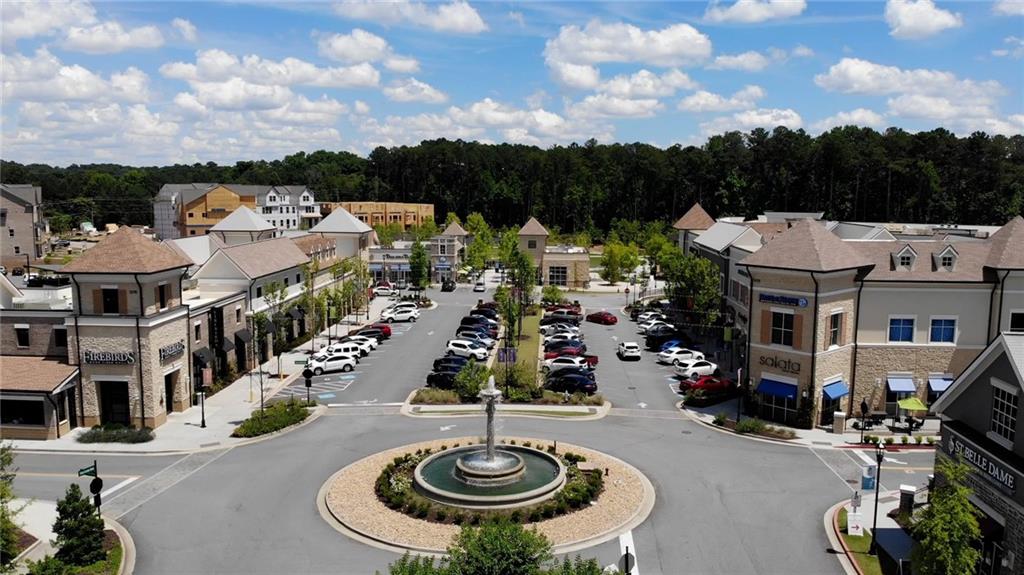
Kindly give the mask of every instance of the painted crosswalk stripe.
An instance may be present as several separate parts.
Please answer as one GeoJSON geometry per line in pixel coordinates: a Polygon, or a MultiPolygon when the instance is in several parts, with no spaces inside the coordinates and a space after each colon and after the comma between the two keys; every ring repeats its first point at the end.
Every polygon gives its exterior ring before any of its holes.
{"type": "Polygon", "coordinates": [[[120,482],[109,489],[101,493],[101,499],[107,499],[113,493],[125,487],[130,484],[139,479],[139,476],[134,476],[126,479],[120,482]]]}

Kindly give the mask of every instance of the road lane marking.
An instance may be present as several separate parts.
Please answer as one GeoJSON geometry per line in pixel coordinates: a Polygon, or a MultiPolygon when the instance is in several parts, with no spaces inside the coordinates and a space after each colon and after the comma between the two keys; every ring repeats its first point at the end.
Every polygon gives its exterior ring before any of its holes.
{"type": "MultiPolygon", "coordinates": [[[[637,554],[635,545],[633,539],[632,532],[631,530],[619,536],[620,558],[628,552],[634,557],[629,572],[625,575],[639,575],[638,561],[636,559],[637,554]]],[[[624,566],[620,564],[619,567],[621,568],[624,566]]]]}
{"type": "Polygon", "coordinates": [[[113,493],[132,483],[140,478],[140,476],[133,476],[124,480],[105,491],[101,492],[101,499],[107,498],[113,493]]]}
{"type": "MultiPolygon", "coordinates": [[[[26,472],[18,471],[16,476],[23,477],[38,477],[45,478],[43,477],[66,478],[75,478],[80,477],[76,474],[72,473],[42,472],[26,472]]],[[[112,478],[130,478],[135,476],[127,475],[121,475],[103,474],[103,477],[112,478]]]]}

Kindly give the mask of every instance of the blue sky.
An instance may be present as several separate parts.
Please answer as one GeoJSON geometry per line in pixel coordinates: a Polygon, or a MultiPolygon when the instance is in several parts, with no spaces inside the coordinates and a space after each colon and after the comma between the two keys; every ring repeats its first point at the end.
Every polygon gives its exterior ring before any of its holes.
{"type": "Polygon", "coordinates": [[[913,131],[944,127],[963,135],[976,130],[1013,135],[1024,130],[1024,0],[957,2],[902,0],[847,2],[788,0],[727,0],[707,2],[550,3],[372,2],[355,0],[298,4],[186,2],[171,3],[5,2],[2,6],[3,93],[1,154],[5,159],[56,164],[111,162],[136,165],[277,158],[302,150],[349,150],[363,155],[377,146],[404,145],[439,137],[551,145],[596,138],[599,142],[645,142],[660,146],[702,144],[711,133],[783,125],[815,134],[836,125],[897,126],[913,131]]]}

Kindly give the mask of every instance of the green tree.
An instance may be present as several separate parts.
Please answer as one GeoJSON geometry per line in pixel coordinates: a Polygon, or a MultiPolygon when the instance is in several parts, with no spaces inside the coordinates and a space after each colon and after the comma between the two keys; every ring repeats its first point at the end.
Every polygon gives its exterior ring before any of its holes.
{"type": "Polygon", "coordinates": [[[472,402],[476,400],[480,391],[485,385],[490,374],[490,371],[483,362],[470,361],[458,373],[455,378],[454,385],[454,391],[459,395],[461,400],[465,402],[472,402]]]}
{"type": "Polygon", "coordinates": [[[445,222],[445,227],[453,223],[457,223],[457,224],[461,225],[461,221],[457,213],[453,211],[449,211],[446,215],[445,222]]]}
{"type": "MultiPolygon", "coordinates": [[[[431,557],[419,556],[412,556],[408,552],[398,560],[390,565],[388,571],[388,575],[447,575],[447,569],[444,565],[443,560],[440,565],[436,564],[435,559],[431,557]]],[[[378,571],[376,575],[381,575],[378,571]]]]}
{"type": "Polygon", "coordinates": [[[282,308],[287,295],[287,290],[283,283],[274,281],[263,285],[263,298],[266,305],[273,334],[273,350],[277,358],[279,379],[282,376],[281,356],[287,349],[287,343],[285,339],[284,323],[291,320],[286,318],[282,308]]]}
{"type": "Polygon", "coordinates": [[[655,231],[648,236],[643,246],[645,255],[650,266],[652,275],[656,275],[658,267],[659,257],[665,245],[669,243],[664,235],[655,231]]]}
{"type": "MultiPolygon", "coordinates": [[[[571,561],[567,555],[562,563],[555,567],[544,572],[545,575],[611,575],[606,572],[595,559],[584,559],[578,555],[571,561]]],[[[613,573],[620,573],[616,569],[613,573]]]]}
{"type": "Polygon", "coordinates": [[[77,484],[70,484],[66,492],[65,497],[57,502],[57,518],[53,525],[53,531],[56,535],[55,545],[58,549],[56,558],[68,565],[85,566],[104,559],[106,554],[103,549],[104,523],[91,502],[85,497],[77,484]]]}
{"type": "Polygon", "coordinates": [[[373,228],[377,235],[378,244],[386,248],[391,248],[395,240],[399,238],[404,231],[401,223],[397,222],[391,222],[387,223],[374,225],[373,228]]]}
{"type": "Polygon", "coordinates": [[[542,302],[547,303],[560,303],[565,301],[565,292],[555,285],[548,285],[543,287],[541,298],[542,302]]]}
{"type": "Polygon", "coordinates": [[[601,268],[600,277],[608,283],[614,285],[623,279],[623,254],[626,247],[617,241],[612,241],[604,244],[604,249],[600,261],[601,268]]]}
{"type": "Polygon", "coordinates": [[[410,273],[410,278],[412,285],[418,288],[425,288],[429,283],[429,259],[426,248],[420,241],[416,241],[412,247],[409,259],[410,273]]]}
{"type": "Polygon", "coordinates": [[[488,260],[490,259],[493,247],[493,233],[490,227],[479,212],[473,212],[467,217],[465,229],[471,235],[471,240],[466,247],[465,260],[470,267],[478,271],[484,269],[488,260]]]}
{"type": "Polygon", "coordinates": [[[692,309],[700,315],[702,323],[709,325],[716,322],[721,308],[721,278],[719,269],[714,263],[707,259],[690,254],[685,254],[681,260],[682,264],[681,275],[679,285],[683,291],[683,297],[689,299],[692,305],[692,309]]]}
{"type": "Polygon", "coordinates": [[[544,535],[535,530],[527,530],[521,525],[499,516],[484,523],[478,528],[466,527],[461,530],[454,544],[449,547],[448,571],[450,575],[541,575],[544,563],[551,560],[551,544],[544,535]]]}
{"type": "Polygon", "coordinates": [[[937,486],[932,493],[930,504],[917,514],[912,531],[917,544],[912,551],[913,572],[925,575],[948,575],[972,573],[981,558],[981,553],[975,546],[981,535],[975,509],[969,498],[972,490],[964,484],[972,469],[962,462],[942,459],[936,467],[937,486]]]}
{"type": "Polygon", "coordinates": [[[414,227],[410,230],[414,239],[418,241],[426,241],[440,233],[440,230],[432,217],[426,217],[420,225],[414,227]]]}
{"type": "Polygon", "coordinates": [[[18,543],[16,518],[21,509],[13,505],[14,496],[13,483],[17,470],[14,466],[14,460],[15,454],[11,442],[0,444],[0,573],[6,573],[13,569],[12,563],[18,552],[17,541],[18,543]]]}

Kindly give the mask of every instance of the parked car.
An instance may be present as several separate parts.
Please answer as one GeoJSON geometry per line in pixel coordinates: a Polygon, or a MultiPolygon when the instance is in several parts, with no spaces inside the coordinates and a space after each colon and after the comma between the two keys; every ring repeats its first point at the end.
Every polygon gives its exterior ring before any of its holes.
{"type": "Polygon", "coordinates": [[[394,302],[388,305],[384,310],[410,309],[418,309],[418,305],[414,302],[408,301],[397,301],[399,302],[394,302]]]}
{"type": "Polygon", "coordinates": [[[444,280],[441,284],[441,292],[451,292],[455,291],[456,287],[456,282],[449,280],[444,280]]]}
{"type": "Polygon", "coordinates": [[[568,347],[578,348],[585,353],[587,348],[585,344],[578,340],[566,340],[564,341],[557,341],[544,345],[544,351],[546,352],[568,347]]]}
{"type": "Polygon", "coordinates": [[[483,281],[479,281],[475,283],[473,288],[473,292],[485,292],[486,290],[486,286],[484,282],[483,281]]]}
{"type": "Polygon", "coordinates": [[[545,312],[553,312],[559,310],[569,310],[579,314],[581,309],[579,303],[556,303],[552,304],[545,305],[545,312]]]}
{"type": "Polygon", "coordinates": [[[16,267],[11,271],[12,276],[21,276],[24,274],[24,270],[20,267],[16,267]]]}
{"type": "Polygon", "coordinates": [[[639,360],[642,356],[639,344],[635,342],[620,342],[618,346],[617,353],[618,357],[622,360],[632,359],[639,360]]]}
{"type": "Polygon", "coordinates": [[[381,285],[383,286],[374,287],[373,292],[374,296],[379,296],[388,297],[393,296],[397,294],[396,290],[390,286],[381,285]]]}
{"type": "Polygon", "coordinates": [[[704,355],[700,352],[681,347],[671,347],[659,353],[657,357],[657,362],[665,364],[677,364],[681,361],[697,359],[704,359],[704,355]]]}
{"type": "Polygon", "coordinates": [[[565,319],[569,319],[577,323],[581,320],[582,317],[580,313],[572,310],[563,309],[559,309],[546,315],[545,317],[551,317],[565,319]]]}
{"type": "Polygon", "coordinates": [[[355,335],[361,335],[367,337],[372,337],[376,339],[380,342],[387,338],[381,329],[377,328],[368,327],[359,330],[355,335]]]}
{"type": "Polygon", "coordinates": [[[541,334],[548,335],[559,332],[580,333],[580,328],[576,325],[569,323],[553,323],[545,325],[541,325],[539,330],[541,334]]]}
{"type": "Polygon", "coordinates": [[[543,342],[545,345],[551,343],[559,341],[582,341],[582,335],[577,333],[567,332],[557,332],[544,338],[543,342]]]}
{"type": "Polygon", "coordinates": [[[492,300],[492,301],[485,302],[482,300],[478,300],[477,309],[493,309],[496,311],[498,310],[499,306],[498,302],[492,300]]]}
{"type": "Polygon", "coordinates": [[[670,325],[662,320],[658,319],[650,320],[638,324],[637,329],[637,333],[645,334],[652,328],[656,326],[665,325],[670,325]]]}
{"type": "Polygon", "coordinates": [[[609,311],[599,311],[586,315],[586,321],[603,325],[613,325],[617,324],[617,317],[609,311]]]}
{"type": "Polygon", "coordinates": [[[307,368],[312,370],[315,375],[320,375],[324,373],[339,371],[348,372],[353,370],[356,366],[356,362],[350,355],[334,354],[327,354],[313,357],[307,364],[307,368]]]}
{"type": "Polygon", "coordinates": [[[494,309],[490,308],[478,308],[473,309],[468,313],[471,315],[477,315],[482,316],[495,321],[498,321],[499,316],[498,312],[494,309]]]}
{"type": "Polygon", "coordinates": [[[666,316],[659,311],[649,311],[641,313],[637,316],[637,321],[640,323],[646,322],[652,320],[667,320],[666,316]]]}
{"type": "Polygon", "coordinates": [[[544,385],[545,389],[556,392],[581,393],[592,394],[597,391],[597,383],[587,377],[573,374],[556,377],[547,380],[544,385]]]}
{"type": "Polygon", "coordinates": [[[557,371],[564,368],[571,367],[581,367],[585,368],[589,366],[584,358],[577,356],[563,356],[550,359],[544,361],[542,370],[546,372],[557,371]]]}
{"type": "Polygon", "coordinates": [[[383,322],[376,322],[366,327],[380,330],[385,339],[389,339],[392,334],[392,330],[390,324],[383,322]]]}
{"type": "Polygon", "coordinates": [[[455,385],[455,379],[459,370],[447,370],[445,371],[433,372],[427,375],[426,381],[428,386],[440,389],[452,389],[455,385]]]}
{"type": "Polygon", "coordinates": [[[568,317],[548,315],[540,319],[539,325],[543,326],[560,323],[568,324],[576,326],[580,323],[578,319],[568,317]]]}
{"type": "Polygon", "coordinates": [[[566,366],[559,369],[548,372],[545,377],[545,381],[559,377],[570,375],[579,375],[596,381],[596,375],[592,369],[584,365],[585,366],[566,366]]]}
{"type": "Polygon", "coordinates": [[[407,289],[408,287],[408,283],[407,281],[403,279],[404,280],[398,280],[395,285],[396,289],[401,290],[407,289]]]}
{"type": "Polygon", "coordinates": [[[395,321],[403,321],[416,322],[420,315],[419,310],[414,308],[412,309],[403,307],[382,312],[381,316],[381,320],[391,323],[395,321]]]}
{"type": "Polygon", "coordinates": [[[469,362],[470,360],[465,357],[454,355],[447,355],[434,360],[432,367],[434,372],[445,371],[456,371],[469,362]]]}
{"type": "Polygon", "coordinates": [[[334,342],[335,344],[346,343],[351,343],[359,346],[362,356],[366,356],[380,344],[375,338],[373,338],[362,336],[347,336],[334,342]]]}
{"type": "Polygon", "coordinates": [[[361,357],[367,355],[364,346],[359,344],[354,341],[342,342],[334,343],[328,346],[322,347],[319,353],[333,355],[349,355],[353,357],[358,364],[361,357]]]}
{"type": "Polygon", "coordinates": [[[491,326],[487,324],[479,323],[467,323],[465,324],[461,324],[456,328],[457,330],[470,329],[481,333],[495,339],[497,338],[498,330],[497,326],[491,326]]]}
{"type": "Polygon", "coordinates": [[[661,350],[661,345],[670,340],[681,339],[679,333],[672,326],[666,325],[658,325],[648,330],[645,339],[645,346],[651,350],[661,350]]]}
{"type": "Polygon", "coordinates": [[[483,361],[487,359],[488,353],[484,347],[472,341],[461,339],[453,339],[446,342],[446,353],[453,355],[457,355],[483,361]]]}
{"type": "Polygon", "coordinates": [[[499,324],[498,322],[484,316],[478,315],[467,315],[469,316],[464,316],[460,322],[461,325],[484,325],[494,327],[496,328],[499,324]]]}
{"type": "Polygon", "coordinates": [[[493,348],[496,344],[496,340],[476,331],[465,329],[460,329],[456,334],[456,338],[473,341],[484,346],[488,349],[493,348]]]}
{"type": "Polygon", "coordinates": [[[674,368],[674,372],[676,376],[682,379],[690,379],[694,380],[704,375],[713,375],[719,370],[716,364],[704,359],[696,359],[692,360],[680,361],[674,368]]]}
{"type": "Polygon", "coordinates": [[[563,347],[544,352],[543,357],[545,360],[562,356],[585,356],[585,351],[580,347],[574,347],[569,346],[563,347]]]}
{"type": "Polygon", "coordinates": [[[688,379],[680,381],[678,386],[680,392],[703,390],[708,394],[717,394],[731,392],[735,387],[735,383],[728,378],[711,375],[699,376],[696,380],[688,379]]]}

